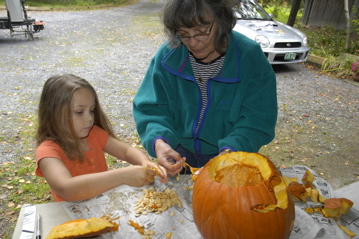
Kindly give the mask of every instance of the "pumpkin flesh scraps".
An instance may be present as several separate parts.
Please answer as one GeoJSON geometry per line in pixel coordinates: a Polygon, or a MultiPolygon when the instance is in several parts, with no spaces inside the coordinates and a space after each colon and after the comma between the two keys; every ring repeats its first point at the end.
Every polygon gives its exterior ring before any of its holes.
{"type": "Polygon", "coordinates": [[[155,232],[151,230],[147,230],[147,232],[144,227],[130,219],[128,220],[128,224],[134,228],[136,230],[142,235],[143,235],[143,238],[152,238],[151,236],[155,234],[155,232]]]}
{"type": "Polygon", "coordinates": [[[252,186],[256,186],[257,185],[264,180],[263,179],[261,175],[261,174],[258,169],[249,165],[237,164],[230,167],[226,167],[222,169],[217,172],[214,178],[215,181],[218,182],[228,185],[230,187],[252,186]]]}
{"type": "Polygon", "coordinates": [[[351,238],[356,236],[356,234],[348,229],[342,225],[338,225],[338,227],[342,230],[351,238]]]}
{"type": "Polygon", "coordinates": [[[144,226],[142,226],[132,220],[129,219],[128,222],[128,224],[134,228],[142,235],[146,234],[145,233],[145,231],[144,226]]]}
{"type": "Polygon", "coordinates": [[[288,193],[282,185],[283,181],[279,172],[273,163],[261,154],[241,152],[233,152],[218,156],[214,158],[202,168],[194,184],[192,202],[194,220],[199,231],[205,239],[214,238],[239,238],[246,239],[269,238],[276,238],[280,239],[289,238],[294,223],[295,215],[294,204],[288,193]],[[283,191],[286,195],[282,195],[283,191]]]}
{"type": "MultiPolygon", "coordinates": [[[[197,172],[202,168],[196,168],[192,167],[187,163],[185,162],[185,158],[182,159],[184,159],[183,162],[183,167],[188,167],[190,169],[191,173],[191,181],[195,181],[198,175],[195,173],[197,172]]],[[[178,179],[177,181],[179,181],[178,179]]],[[[179,174],[178,175],[179,177],[179,174]]]]}
{"type": "MultiPolygon", "coordinates": [[[[310,200],[318,204],[318,206],[313,208],[306,208],[303,210],[310,214],[316,213],[320,213],[326,217],[332,218],[337,221],[340,219],[341,215],[347,214],[352,207],[354,203],[350,200],[346,198],[331,198],[327,199],[322,196],[313,184],[316,179],[310,170],[307,169],[302,178],[303,185],[299,183],[297,178],[288,178],[284,177],[285,181],[288,186],[288,190],[294,200],[307,202],[305,201],[310,200]]],[[[337,226],[341,229],[351,237],[357,236],[357,235],[342,225],[337,226]]]]}
{"type": "Polygon", "coordinates": [[[149,168],[154,171],[155,171],[155,175],[156,177],[160,177],[160,173],[158,169],[159,168],[153,167],[149,168]]]}
{"type": "Polygon", "coordinates": [[[327,199],[323,197],[315,187],[313,183],[316,179],[314,175],[307,169],[302,179],[303,184],[300,183],[292,179],[285,178],[285,180],[288,185],[288,190],[294,200],[307,202],[305,201],[311,200],[319,205],[313,209],[315,210],[309,210],[311,209],[305,210],[309,213],[317,212],[322,214],[326,217],[333,218],[337,220],[342,215],[348,213],[352,206],[353,206],[353,202],[351,200],[344,198],[331,198],[327,199]]]}

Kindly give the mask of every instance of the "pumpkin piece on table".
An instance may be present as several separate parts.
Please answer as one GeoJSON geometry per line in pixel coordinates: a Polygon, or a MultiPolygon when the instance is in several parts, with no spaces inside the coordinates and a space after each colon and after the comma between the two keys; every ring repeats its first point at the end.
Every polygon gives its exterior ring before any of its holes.
{"type": "Polygon", "coordinates": [[[337,219],[342,215],[347,213],[351,208],[353,206],[353,202],[351,200],[344,198],[329,198],[331,199],[326,199],[324,202],[324,206],[322,210],[322,214],[326,217],[329,217],[337,219]]]}
{"type": "Polygon", "coordinates": [[[342,225],[338,225],[338,227],[342,230],[351,238],[355,237],[356,235],[356,234],[348,229],[344,226],[342,225]]]}
{"type": "Polygon", "coordinates": [[[319,192],[316,188],[312,187],[307,187],[309,188],[306,188],[307,195],[310,199],[312,201],[316,203],[320,202],[321,198],[319,192]]]}
{"type": "Polygon", "coordinates": [[[45,239],[60,239],[85,238],[97,236],[108,232],[118,230],[118,225],[110,220],[103,218],[80,219],[76,219],[71,221],[68,221],[52,228],[49,234],[45,239]]]}
{"type": "Polygon", "coordinates": [[[335,218],[340,217],[341,206],[341,202],[340,199],[336,198],[329,198],[331,199],[326,199],[324,202],[324,207],[322,210],[323,215],[326,217],[330,217],[335,218]]]}
{"type": "Polygon", "coordinates": [[[285,181],[288,186],[288,190],[294,200],[299,201],[307,202],[309,200],[314,202],[317,203],[321,202],[322,204],[325,200],[325,199],[315,187],[313,183],[316,179],[316,178],[308,168],[302,178],[302,180],[303,184],[302,184],[298,182],[294,179],[290,179],[285,177],[283,177],[285,181]]]}
{"type": "Polygon", "coordinates": [[[288,189],[289,192],[295,200],[299,201],[303,201],[303,198],[305,201],[306,196],[306,192],[307,192],[303,184],[298,183],[298,182],[293,181],[289,184],[288,189]]]}
{"type": "Polygon", "coordinates": [[[302,182],[304,183],[304,187],[307,188],[313,187],[313,183],[316,179],[316,178],[312,173],[311,171],[307,169],[304,174],[302,178],[302,182]]]}
{"type": "Polygon", "coordinates": [[[244,239],[267,238],[289,238],[294,223],[295,215],[294,204],[292,199],[287,190],[287,187],[280,173],[273,163],[266,157],[258,153],[237,152],[233,152],[218,156],[210,160],[201,170],[194,184],[192,201],[194,220],[199,231],[205,239],[216,238],[240,238],[244,239]]]}
{"type": "Polygon", "coordinates": [[[351,208],[354,204],[353,201],[350,200],[346,198],[340,198],[342,206],[341,207],[341,215],[346,214],[348,213],[351,208]]]}

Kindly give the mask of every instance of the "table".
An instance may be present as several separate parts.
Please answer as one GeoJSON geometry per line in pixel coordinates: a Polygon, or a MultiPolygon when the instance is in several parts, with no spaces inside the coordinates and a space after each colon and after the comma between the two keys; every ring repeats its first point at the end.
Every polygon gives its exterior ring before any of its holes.
{"type": "MultiPolygon", "coordinates": [[[[46,238],[46,237],[53,226],[61,224],[67,221],[72,220],[70,216],[65,210],[63,206],[66,202],[56,202],[52,203],[42,204],[37,204],[36,207],[37,213],[41,214],[42,220],[42,238],[46,238]]],[[[16,239],[20,238],[23,223],[24,215],[24,207],[23,207],[20,212],[18,220],[13,235],[12,239],[16,239]]],[[[36,239],[35,238],[35,233],[32,238],[36,239]]]]}
{"type": "MultiPolygon", "coordinates": [[[[112,213],[113,218],[120,216],[116,222],[120,224],[120,229],[113,236],[106,234],[99,238],[125,238],[130,234],[132,239],[142,239],[142,236],[132,227],[128,223],[129,219],[156,232],[156,236],[152,238],[164,238],[165,234],[169,232],[180,234],[186,238],[202,238],[197,229],[193,219],[191,202],[192,192],[189,187],[193,185],[190,179],[190,175],[182,175],[178,182],[176,177],[169,178],[169,182],[165,184],[159,183],[160,179],[156,178],[154,184],[140,188],[135,188],[124,185],[109,191],[95,198],[78,202],[58,202],[36,205],[36,211],[42,216],[42,238],[45,238],[53,227],[76,218],[83,218],[100,217],[107,213],[112,213]],[[134,206],[138,199],[142,197],[143,189],[150,189],[154,187],[159,191],[163,191],[167,188],[175,191],[182,202],[181,206],[176,205],[161,214],[150,213],[147,215],[143,215],[136,217],[134,210],[134,206]]],[[[25,208],[22,208],[19,216],[13,236],[13,239],[20,239],[24,217],[25,208]]],[[[35,239],[35,235],[31,238],[35,239]]]]}
{"type": "MultiPolygon", "coordinates": [[[[193,221],[191,202],[192,191],[187,188],[192,185],[188,175],[182,175],[180,181],[176,181],[175,177],[170,179],[168,184],[160,184],[159,181],[155,181],[156,188],[162,189],[168,187],[174,189],[177,193],[182,202],[182,207],[175,206],[163,213],[155,215],[135,217],[132,209],[137,197],[142,193],[142,188],[132,188],[125,185],[107,192],[99,197],[93,199],[80,202],[59,202],[36,205],[36,211],[43,217],[42,228],[42,238],[45,238],[53,226],[58,225],[75,218],[89,218],[93,216],[98,217],[105,211],[110,212],[115,212],[115,215],[121,215],[120,229],[122,237],[130,235],[132,239],[143,237],[126,223],[128,219],[132,219],[147,228],[148,227],[156,232],[156,238],[165,238],[165,233],[171,231],[174,233],[172,239],[183,238],[196,238],[200,239],[201,237],[193,221]],[[175,213],[175,216],[171,215],[175,213]]],[[[359,226],[359,181],[335,191],[335,194],[339,197],[344,197],[353,201],[355,207],[351,211],[353,222],[359,226]]],[[[13,236],[13,239],[18,239],[21,233],[24,215],[24,208],[22,208],[19,216],[13,236]]],[[[292,232],[291,239],[301,238],[308,239],[305,235],[297,235],[292,232]]],[[[296,224],[300,227],[304,228],[304,221],[296,217],[296,224]]],[[[117,237],[108,237],[104,236],[103,238],[119,238],[117,237]]],[[[299,215],[297,210],[301,210],[296,207],[296,214],[299,215]]],[[[147,186],[143,188],[148,188],[151,186],[147,186]]],[[[341,238],[350,238],[342,236],[341,238]]],[[[31,238],[35,239],[35,235],[31,238]]],[[[329,236],[324,238],[331,238],[329,236]]],[[[305,225],[307,227],[309,223],[305,225]]]]}

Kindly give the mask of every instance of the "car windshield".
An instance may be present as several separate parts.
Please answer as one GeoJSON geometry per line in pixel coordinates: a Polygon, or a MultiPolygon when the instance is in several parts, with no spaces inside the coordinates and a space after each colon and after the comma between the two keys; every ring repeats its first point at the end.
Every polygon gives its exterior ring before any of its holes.
{"type": "Polygon", "coordinates": [[[270,16],[259,4],[252,0],[239,0],[241,1],[236,1],[236,5],[235,9],[236,13],[238,19],[247,20],[271,20],[270,16]]]}

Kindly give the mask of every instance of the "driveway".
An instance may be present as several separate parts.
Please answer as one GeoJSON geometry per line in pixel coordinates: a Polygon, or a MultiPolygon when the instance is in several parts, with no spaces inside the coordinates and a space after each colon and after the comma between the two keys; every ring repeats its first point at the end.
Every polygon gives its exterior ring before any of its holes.
{"type": "MultiPolygon", "coordinates": [[[[36,109],[42,86],[48,77],[55,74],[72,73],[80,76],[90,81],[98,92],[102,106],[113,123],[116,133],[126,141],[134,144],[138,143],[132,113],[132,100],[152,57],[164,40],[158,13],[163,3],[143,0],[133,5],[121,8],[75,12],[49,12],[31,11],[28,15],[46,22],[45,30],[35,35],[34,41],[27,41],[23,36],[11,37],[8,30],[0,31],[0,152],[0,162],[13,161],[25,155],[32,157],[32,135],[28,135],[29,144],[19,137],[22,130],[34,127],[36,119],[36,109]]],[[[279,115],[276,138],[272,143],[260,150],[267,155],[280,167],[302,164],[309,166],[332,184],[334,189],[359,180],[359,87],[342,80],[320,74],[315,68],[305,64],[296,64],[285,66],[275,66],[278,83],[279,115]]]]}

